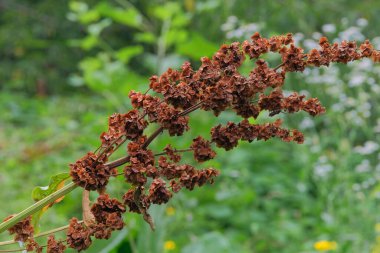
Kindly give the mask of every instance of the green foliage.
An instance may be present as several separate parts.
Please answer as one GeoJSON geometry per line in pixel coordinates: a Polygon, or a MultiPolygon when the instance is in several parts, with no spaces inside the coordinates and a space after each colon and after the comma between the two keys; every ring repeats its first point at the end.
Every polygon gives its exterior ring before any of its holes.
{"type": "Polygon", "coordinates": [[[69,173],[61,173],[56,175],[55,175],[50,178],[50,181],[48,186],[42,186],[44,187],[39,186],[35,187],[32,192],[32,197],[34,201],[38,201],[42,199],[51,194],[59,189],[63,186],[65,180],[66,180],[70,177],[69,173]]]}
{"type": "MultiPolygon", "coordinates": [[[[56,175],[55,175],[50,178],[50,181],[48,186],[42,186],[44,187],[39,186],[35,187],[32,192],[32,196],[33,200],[37,202],[38,201],[48,196],[63,187],[65,183],[65,180],[69,179],[70,177],[69,173],[61,173],[56,175]]],[[[40,229],[40,227],[39,222],[42,216],[52,205],[48,205],[33,215],[33,225],[35,229],[34,233],[39,233],[40,229]]],[[[56,200],[54,203],[57,203],[61,201],[64,197],[61,198],[56,200]]]]}

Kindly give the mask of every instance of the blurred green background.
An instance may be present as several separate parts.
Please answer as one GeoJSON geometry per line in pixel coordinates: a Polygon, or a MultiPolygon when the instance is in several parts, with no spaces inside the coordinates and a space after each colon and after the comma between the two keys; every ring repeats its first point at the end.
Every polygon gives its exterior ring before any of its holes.
{"type": "MultiPolygon", "coordinates": [[[[131,108],[127,95],[131,89],[146,91],[149,76],[161,73],[169,67],[177,68],[187,59],[197,68],[200,56],[211,56],[218,48],[220,44],[248,39],[256,30],[267,36],[293,32],[298,44],[308,49],[316,46],[322,34],[332,40],[347,39],[361,41],[368,37],[380,50],[380,0],[359,1],[353,0],[286,0],[278,1],[214,0],[194,1],[126,0],[96,1],[0,0],[0,178],[0,219],[19,211],[33,203],[30,195],[33,187],[47,185],[51,175],[68,171],[68,165],[99,145],[99,133],[106,130],[108,116],[115,112],[125,112],[131,108]]],[[[288,127],[298,127],[305,132],[306,140],[303,145],[285,143],[275,140],[265,142],[243,143],[236,149],[227,153],[219,149],[217,159],[206,164],[220,169],[221,175],[213,185],[178,194],[168,205],[153,207],[151,211],[156,222],[157,232],[151,232],[140,216],[127,213],[125,217],[126,227],[107,241],[98,241],[86,252],[177,253],[276,253],[311,253],[321,251],[324,243],[333,252],[380,253],[380,146],[380,66],[366,59],[346,66],[333,64],[330,68],[308,69],[302,74],[289,74],[284,89],[298,91],[320,99],[328,109],[326,114],[314,119],[304,113],[288,116],[282,114],[288,127]]],[[[181,138],[159,137],[152,146],[155,151],[169,143],[178,148],[187,147],[198,133],[208,138],[210,128],[218,122],[238,119],[231,113],[225,112],[218,118],[210,117],[209,113],[195,112],[191,120],[192,129],[181,138]]],[[[65,225],[71,217],[81,215],[81,190],[77,189],[44,215],[41,222],[41,231],[65,225]]],[[[120,197],[128,188],[121,178],[112,180],[108,190],[114,196],[120,197]]],[[[248,61],[241,70],[247,74],[254,64],[248,61]]],[[[274,65],[279,59],[270,54],[266,59],[274,65]]],[[[9,236],[2,233],[0,240],[9,240],[9,236]]],[[[125,151],[121,150],[115,157],[122,156],[125,151]]],[[[261,115],[260,120],[265,121],[267,116],[261,115]]]]}

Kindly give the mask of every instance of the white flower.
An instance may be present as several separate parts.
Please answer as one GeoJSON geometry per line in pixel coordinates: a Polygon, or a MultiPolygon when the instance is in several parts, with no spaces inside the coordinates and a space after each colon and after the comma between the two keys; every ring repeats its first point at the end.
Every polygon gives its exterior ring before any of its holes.
{"type": "Polygon", "coordinates": [[[367,26],[368,25],[368,21],[365,19],[363,18],[361,18],[356,21],[356,22],[358,26],[363,27],[367,26]]]}
{"type": "Polygon", "coordinates": [[[369,160],[365,159],[366,160],[363,160],[360,164],[355,167],[355,171],[358,173],[362,173],[370,171],[371,168],[369,160]]]}
{"type": "Polygon", "coordinates": [[[354,148],[354,152],[358,153],[362,155],[368,155],[373,153],[379,149],[379,144],[373,141],[366,141],[363,146],[358,146],[354,148]]]}
{"type": "Polygon", "coordinates": [[[318,164],[314,166],[314,175],[318,177],[324,178],[325,177],[333,170],[333,166],[330,164],[318,164]]]}
{"type": "Polygon", "coordinates": [[[322,31],[325,33],[335,33],[336,31],[336,26],[333,24],[326,24],[322,26],[322,31]]]}

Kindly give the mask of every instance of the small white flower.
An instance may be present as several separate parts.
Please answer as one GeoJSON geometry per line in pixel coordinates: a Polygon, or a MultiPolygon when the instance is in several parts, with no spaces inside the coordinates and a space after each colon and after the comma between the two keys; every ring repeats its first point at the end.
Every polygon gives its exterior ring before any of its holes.
{"type": "Polygon", "coordinates": [[[362,155],[368,155],[373,153],[379,149],[379,144],[373,141],[366,141],[363,146],[358,146],[354,148],[354,152],[358,153],[362,155]]]}
{"type": "Polygon", "coordinates": [[[335,33],[336,31],[336,26],[333,24],[326,24],[322,26],[322,31],[325,33],[335,33]]]}
{"type": "Polygon", "coordinates": [[[318,164],[314,166],[314,175],[318,177],[324,178],[325,177],[333,170],[333,166],[330,164],[318,164]]]}
{"type": "Polygon", "coordinates": [[[358,173],[362,173],[370,171],[371,168],[369,160],[365,159],[366,160],[363,160],[360,164],[355,167],[355,171],[358,173]]]}
{"type": "Polygon", "coordinates": [[[367,26],[368,25],[368,21],[366,19],[362,18],[361,18],[359,19],[358,19],[356,23],[357,23],[358,26],[363,27],[367,26]]]}
{"type": "Polygon", "coordinates": [[[313,128],[315,124],[313,123],[315,122],[308,117],[306,117],[301,121],[300,126],[300,128],[303,129],[313,128]]]}

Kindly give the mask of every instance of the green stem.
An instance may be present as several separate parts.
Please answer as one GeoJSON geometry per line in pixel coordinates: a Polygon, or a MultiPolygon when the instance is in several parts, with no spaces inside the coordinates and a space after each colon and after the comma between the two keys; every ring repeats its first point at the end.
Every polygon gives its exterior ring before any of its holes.
{"type": "Polygon", "coordinates": [[[72,182],[67,185],[34,204],[16,215],[10,219],[0,224],[0,233],[4,232],[4,231],[18,223],[20,221],[35,213],[40,210],[44,207],[58,199],[64,196],[68,193],[75,189],[78,186],[72,182]]]}

